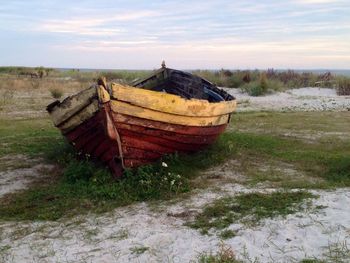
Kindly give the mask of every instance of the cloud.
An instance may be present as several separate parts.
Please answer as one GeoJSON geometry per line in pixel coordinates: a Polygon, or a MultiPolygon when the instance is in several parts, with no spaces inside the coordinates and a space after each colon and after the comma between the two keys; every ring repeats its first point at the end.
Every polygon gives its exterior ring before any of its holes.
{"type": "MultiPolygon", "coordinates": [[[[193,65],[209,65],[209,60],[216,66],[240,63],[245,66],[249,63],[263,65],[259,60],[265,60],[278,65],[292,61],[296,66],[295,56],[301,61],[306,58],[315,60],[317,55],[323,56],[327,53],[327,61],[347,61],[347,57],[343,59],[338,58],[350,54],[350,37],[348,33],[350,29],[350,3],[345,0],[319,0],[259,1],[255,0],[243,1],[235,1],[219,0],[215,1],[191,0],[171,1],[155,0],[151,2],[119,0],[117,5],[114,1],[102,0],[98,2],[87,0],[77,2],[59,1],[8,1],[0,9],[0,29],[5,32],[0,38],[5,49],[16,53],[16,48],[28,51],[23,54],[31,54],[29,46],[51,53],[53,61],[64,61],[57,54],[69,53],[72,58],[77,54],[84,54],[84,58],[95,61],[98,53],[104,54],[108,58],[108,54],[122,58],[138,58],[153,61],[161,57],[193,65]],[[63,4],[66,8],[62,9],[63,4]]],[[[0,56],[10,56],[9,52],[0,51],[0,56]]]]}
{"type": "Polygon", "coordinates": [[[138,12],[132,12],[122,13],[117,15],[111,16],[103,16],[83,18],[61,19],[53,19],[43,20],[34,30],[45,32],[54,33],[64,33],[80,35],[91,36],[106,36],[116,35],[127,30],[112,24],[122,22],[129,22],[155,16],[157,12],[149,11],[140,11],[138,12]]]}
{"type": "Polygon", "coordinates": [[[346,3],[346,0],[345,1],[343,0],[295,0],[295,2],[303,4],[333,4],[342,3],[346,3]]]}

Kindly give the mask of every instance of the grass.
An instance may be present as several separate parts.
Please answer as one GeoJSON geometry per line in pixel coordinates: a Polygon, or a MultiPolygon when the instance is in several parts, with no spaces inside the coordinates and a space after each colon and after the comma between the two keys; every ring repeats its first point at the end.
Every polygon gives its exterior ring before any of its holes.
{"type": "Polygon", "coordinates": [[[232,230],[228,229],[221,231],[220,235],[219,236],[223,239],[228,239],[232,238],[236,236],[236,232],[232,230]]]}
{"type": "Polygon", "coordinates": [[[300,261],[300,263],[325,263],[327,262],[322,260],[316,259],[302,259],[304,260],[300,261]]]}
{"type": "Polygon", "coordinates": [[[53,220],[87,212],[92,210],[97,213],[108,211],[116,207],[127,205],[133,202],[162,199],[166,199],[189,190],[188,180],[177,174],[174,174],[160,165],[146,166],[135,171],[127,171],[124,176],[124,179],[115,181],[107,170],[102,167],[97,167],[90,162],[70,160],[63,172],[63,176],[56,179],[52,178],[50,184],[34,186],[25,191],[12,195],[6,197],[1,200],[0,214],[0,218],[4,219],[31,220],[53,220]]]}
{"type": "Polygon", "coordinates": [[[253,181],[258,182],[262,181],[277,182],[273,185],[285,186],[289,188],[320,188],[350,186],[349,165],[350,161],[348,157],[350,153],[350,146],[348,134],[350,127],[350,116],[345,112],[341,113],[321,112],[313,113],[309,112],[287,113],[275,113],[264,112],[260,113],[242,113],[234,115],[230,129],[235,132],[232,146],[239,152],[237,158],[240,164],[232,168],[242,172],[251,177],[253,181]],[[290,175],[286,174],[286,165],[295,169],[296,174],[290,175]],[[303,174],[305,178],[300,181],[296,178],[303,174]],[[267,168],[264,172],[261,168],[267,168]]]}
{"type": "Polygon", "coordinates": [[[326,249],[321,258],[308,258],[304,259],[299,263],[329,263],[327,262],[336,263],[345,263],[349,262],[350,254],[350,249],[347,240],[343,240],[345,241],[340,241],[333,243],[328,244],[327,248],[326,249]]]}
{"type": "Polygon", "coordinates": [[[27,219],[56,220],[60,218],[90,211],[101,212],[140,201],[171,199],[197,187],[205,187],[207,183],[203,180],[194,182],[204,169],[220,164],[230,158],[237,161],[232,169],[245,175],[249,182],[263,182],[274,183],[286,188],[324,188],[350,186],[350,142],[339,139],[325,140],[321,138],[310,144],[298,138],[284,136],[285,130],[294,131],[291,129],[302,131],[301,119],[307,120],[304,129],[332,132],[333,127],[339,131],[348,131],[349,121],[339,124],[339,120],[349,118],[342,113],[251,113],[234,115],[232,123],[238,126],[221,136],[215,144],[207,150],[194,155],[171,156],[164,160],[169,167],[163,167],[160,162],[152,166],[147,166],[135,171],[126,171],[124,180],[114,181],[108,171],[101,165],[94,165],[88,160],[78,158],[67,144],[57,129],[52,126],[51,121],[45,118],[13,121],[0,119],[0,143],[2,148],[0,156],[24,154],[30,157],[41,157],[58,165],[54,175],[43,175],[45,182],[35,184],[30,188],[0,199],[0,218],[14,220],[27,219]],[[298,173],[303,173],[308,178],[317,178],[317,183],[306,180],[288,179],[283,170],[275,170],[280,162],[293,166],[298,173]],[[263,171],[260,166],[271,167],[263,171]],[[275,123],[279,123],[279,129],[275,128],[275,123]]]}
{"type": "Polygon", "coordinates": [[[198,256],[197,263],[242,263],[242,261],[237,260],[235,254],[232,249],[228,246],[221,244],[220,247],[219,251],[215,254],[211,252],[209,253],[202,253],[198,256]]]}
{"type": "Polygon", "coordinates": [[[168,199],[189,191],[193,187],[188,180],[197,176],[201,170],[223,161],[233,152],[224,140],[220,140],[211,148],[196,155],[173,156],[163,159],[169,166],[163,168],[161,161],[151,166],[145,166],[139,169],[125,171],[123,180],[115,181],[103,166],[94,164],[88,160],[78,159],[74,152],[65,142],[62,136],[53,128],[46,127],[47,119],[11,122],[6,120],[4,127],[0,132],[3,136],[1,142],[6,146],[2,155],[24,153],[30,156],[41,156],[51,162],[58,164],[61,168],[56,170],[56,175],[44,176],[46,183],[39,183],[26,190],[5,197],[0,200],[0,218],[16,220],[56,220],[64,216],[68,217],[80,213],[85,213],[90,211],[99,212],[108,211],[116,207],[123,206],[139,201],[168,199]]]}
{"type": "Polygon", "coordinates": [[[350,186],[350,142],[339,139],[322,137],[310,143],[298,138],[283,135],[285,131],[322,131],[332,133],[334,130],[348,132],[349,122],[340,120],[350,118],[343,113],[250,113],[233,115],[231,131],[222,135],[212,147],[195,155],[173,156],[163,160],[168,164],[168,168],[161,166],[161,162],[135,171],[126,171],[124,180],[114,181],[106,169],[100,165],[94,165],[88,160],[77,158],[58,131],[47,118],[20,120],[0,120],[0,158],[9,155],[24,154],[30,157],[41,157],[56,165],[56,169],[51,175],[43,174],[44,180],[27,189],[0,199],[0,219],[56,220],[62,217],[93,211],[102,212],[139,201],[171,199],[198,187],[206,187],[211,181],[196,180],[203,170],[224,162],[229,158],[236,160],[236,164],[228,168],[244,175],[251,182],[257,183],[261,182],[272,183],[284,188],[324,188],[350,186]],[[295,168],[296,172],[304,174],[307,179],[295,180],[293,175],[288,177],[280,167],[279,163],[285,163],[295,168]],[[264,166],[270,167],[263,172],[260,168],[264,166]],[[305,119],[304,125],[300,123],[300,119],[305,119]],[[277,129],[275,123],[279,124],[277,129]],[[312,181],[316,178],[317,182],[312,181]]]}
{"type": "MultiPolygon", "coordinates": [[[[315,196],[305,191],[299,191],[297,192],[284,192],[262,193],[252,193],[242,194],[232,197],[230,196],[221,198],[206,206],[200,214],[198,214],[193,222],[188,223],[188,226],[196,229],[200,229],[202,234],[208,234],[210,229],[220,230],[224,229],[235,222],[242,222],[246,224],[257,224],[263,219],[278,216],[284,216],[295,213],[302,210],[304,201],[315,196]]],[[[225,235],[224,231],[219,235],[225,235]]]]}
{"type": "Polygon", "coordinates": [[[149,250],[149,247],[139,246],[141,247],[136,247],[130,248],[130,250],[132,253],[133,254],[140,255],[144,253],[149,250]]]}
{"type": "Polygon", "coordinates": [[[59,130],[53,127],[51,120],[44,118],[34,118],[36,119],[15,120],[17,121],[9,120],[0,120],[0,144],[1,146],[0,157],[12,154],[25,154],[31,156],[31,157],[46,156],[50,155],[54,149],[60,149],[64,148],[65,142],[60,134],[59,130]]]}

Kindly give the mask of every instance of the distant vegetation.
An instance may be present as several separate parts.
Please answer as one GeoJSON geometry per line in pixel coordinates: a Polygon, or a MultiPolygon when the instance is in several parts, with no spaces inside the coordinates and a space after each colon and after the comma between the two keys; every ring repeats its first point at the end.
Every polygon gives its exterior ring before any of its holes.
{"type": "Polygon", "coordinates": [[[337,94],[340,95],[350,95],[350,78],[342,77],[337,79],[337,94]]]}
{"type": "MultiPolygon", "coordinates": [[[[220,87],[238,88],[252,96],[259,96],[277,91],[281,91],[292,88],[309,87],[327,87],[336,88],[339,95],[350,95],[350,77],[336,75],[330,72],[323,73],[307,72],[299,72],[292,70],[281,70],[269,69],[264,71],[260,70],[230,70],[222,69],[217,71],[211,70],[195,70],[190,72],[206,79],[220,87]]],[[[63,70],[40,67],[33,68],[25,67],[0,67],[0,76],[10,77],[15,76],[19,78],[52,79],[70,81],[75,81],[81,83],[82,88],[86,87],[102,75],[106,77],[108,81],[112,81],[129,84],[136,80],[144,78],[151,74],[152,70],[111,70],[91,71],[75,69],[63,70]]],[[[52,96],[58,96],[58,94],[52,94],[52,96]]]]}
{"type": "MultiPolygon", "coordinates": [[[[350,83],[350,78],[343,76],[337,76],[329,72],[323,73],[324,74],[309,72],[302,72],[302,73],[291,70],[282,71],[273,69],[269,69],[265,71],[255,70],[237,70],[233,71],[222,69],[218,71],[200,70],[192,72],[222,87],[236,88],[240,88],[244,91],[253,96],[258,96],[266,94],[270,92],[281,91],[292,88],[309,87],[340,87],[344,82],[350,83]]],[[[347,95],[343,92],[339,92],[340,95],[347,95]]],[[[350,92],[349,88],[346,89],[350,92]]]]}

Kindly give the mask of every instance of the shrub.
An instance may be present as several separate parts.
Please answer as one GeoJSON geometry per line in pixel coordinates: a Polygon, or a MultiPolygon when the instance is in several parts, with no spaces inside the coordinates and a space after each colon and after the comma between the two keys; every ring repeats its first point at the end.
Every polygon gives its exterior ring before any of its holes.
{"type": "Polygon", "coordinates": [[[268,89],[267,78],[265,73],[263,71],[260,75],[259,82],[260,87],[264,95],[266,93],[268,89]]]}
{"type": "Polygon", "coordinates": [[[284,89],[284,86],[282,82],[278,80],[269,80],[267,79],[265,74],[263,72],[260,77],[259,81],[255,81],[245,84],[241,87],[242,91],[246,92],[247,93],[251,96],[261,96],[266,94],[272,91],[280,91],[284,89]]]}
{"type": "Polygon", "coordinates": [[[51,96],[56,99],[58,99],[62,97],[63,95],[63,93],[61,89],[57,88],[54,88],[50,89],[51,96]]]}
{"type": "Polygon", "coordinates": [[[350,95],[350,79],[345,77],[337,79],[337,94],[340,95],[350,95]]]}
{"type": "Polygon", "coordinates": [[[264,92],[262,88],[261,87],[260,83],[256,81],[252,82],[249,83],[241,87],[242,91],[243,91],[247,93],[251,96],[259,96],[264,95],[264,92]]]}

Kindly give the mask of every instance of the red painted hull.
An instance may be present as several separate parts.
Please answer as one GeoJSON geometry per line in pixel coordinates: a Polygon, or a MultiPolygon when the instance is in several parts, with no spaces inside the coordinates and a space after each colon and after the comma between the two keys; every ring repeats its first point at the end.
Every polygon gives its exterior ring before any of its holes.
{"type": "Polygon", "coordinates": [[[188,153],[200,150],[213,143],[217,138],[225,129],[227,124],[203,127],[178,125],[144,119],[112,112],[107,104],[92,117],[64,135],[74,147],[78,151],[95,159],[98,159],[107,164],[116,176],[120,176],[123,168],[132,168],[151,163],[156,161],[164,155],[178,152],[188,153]]]}

